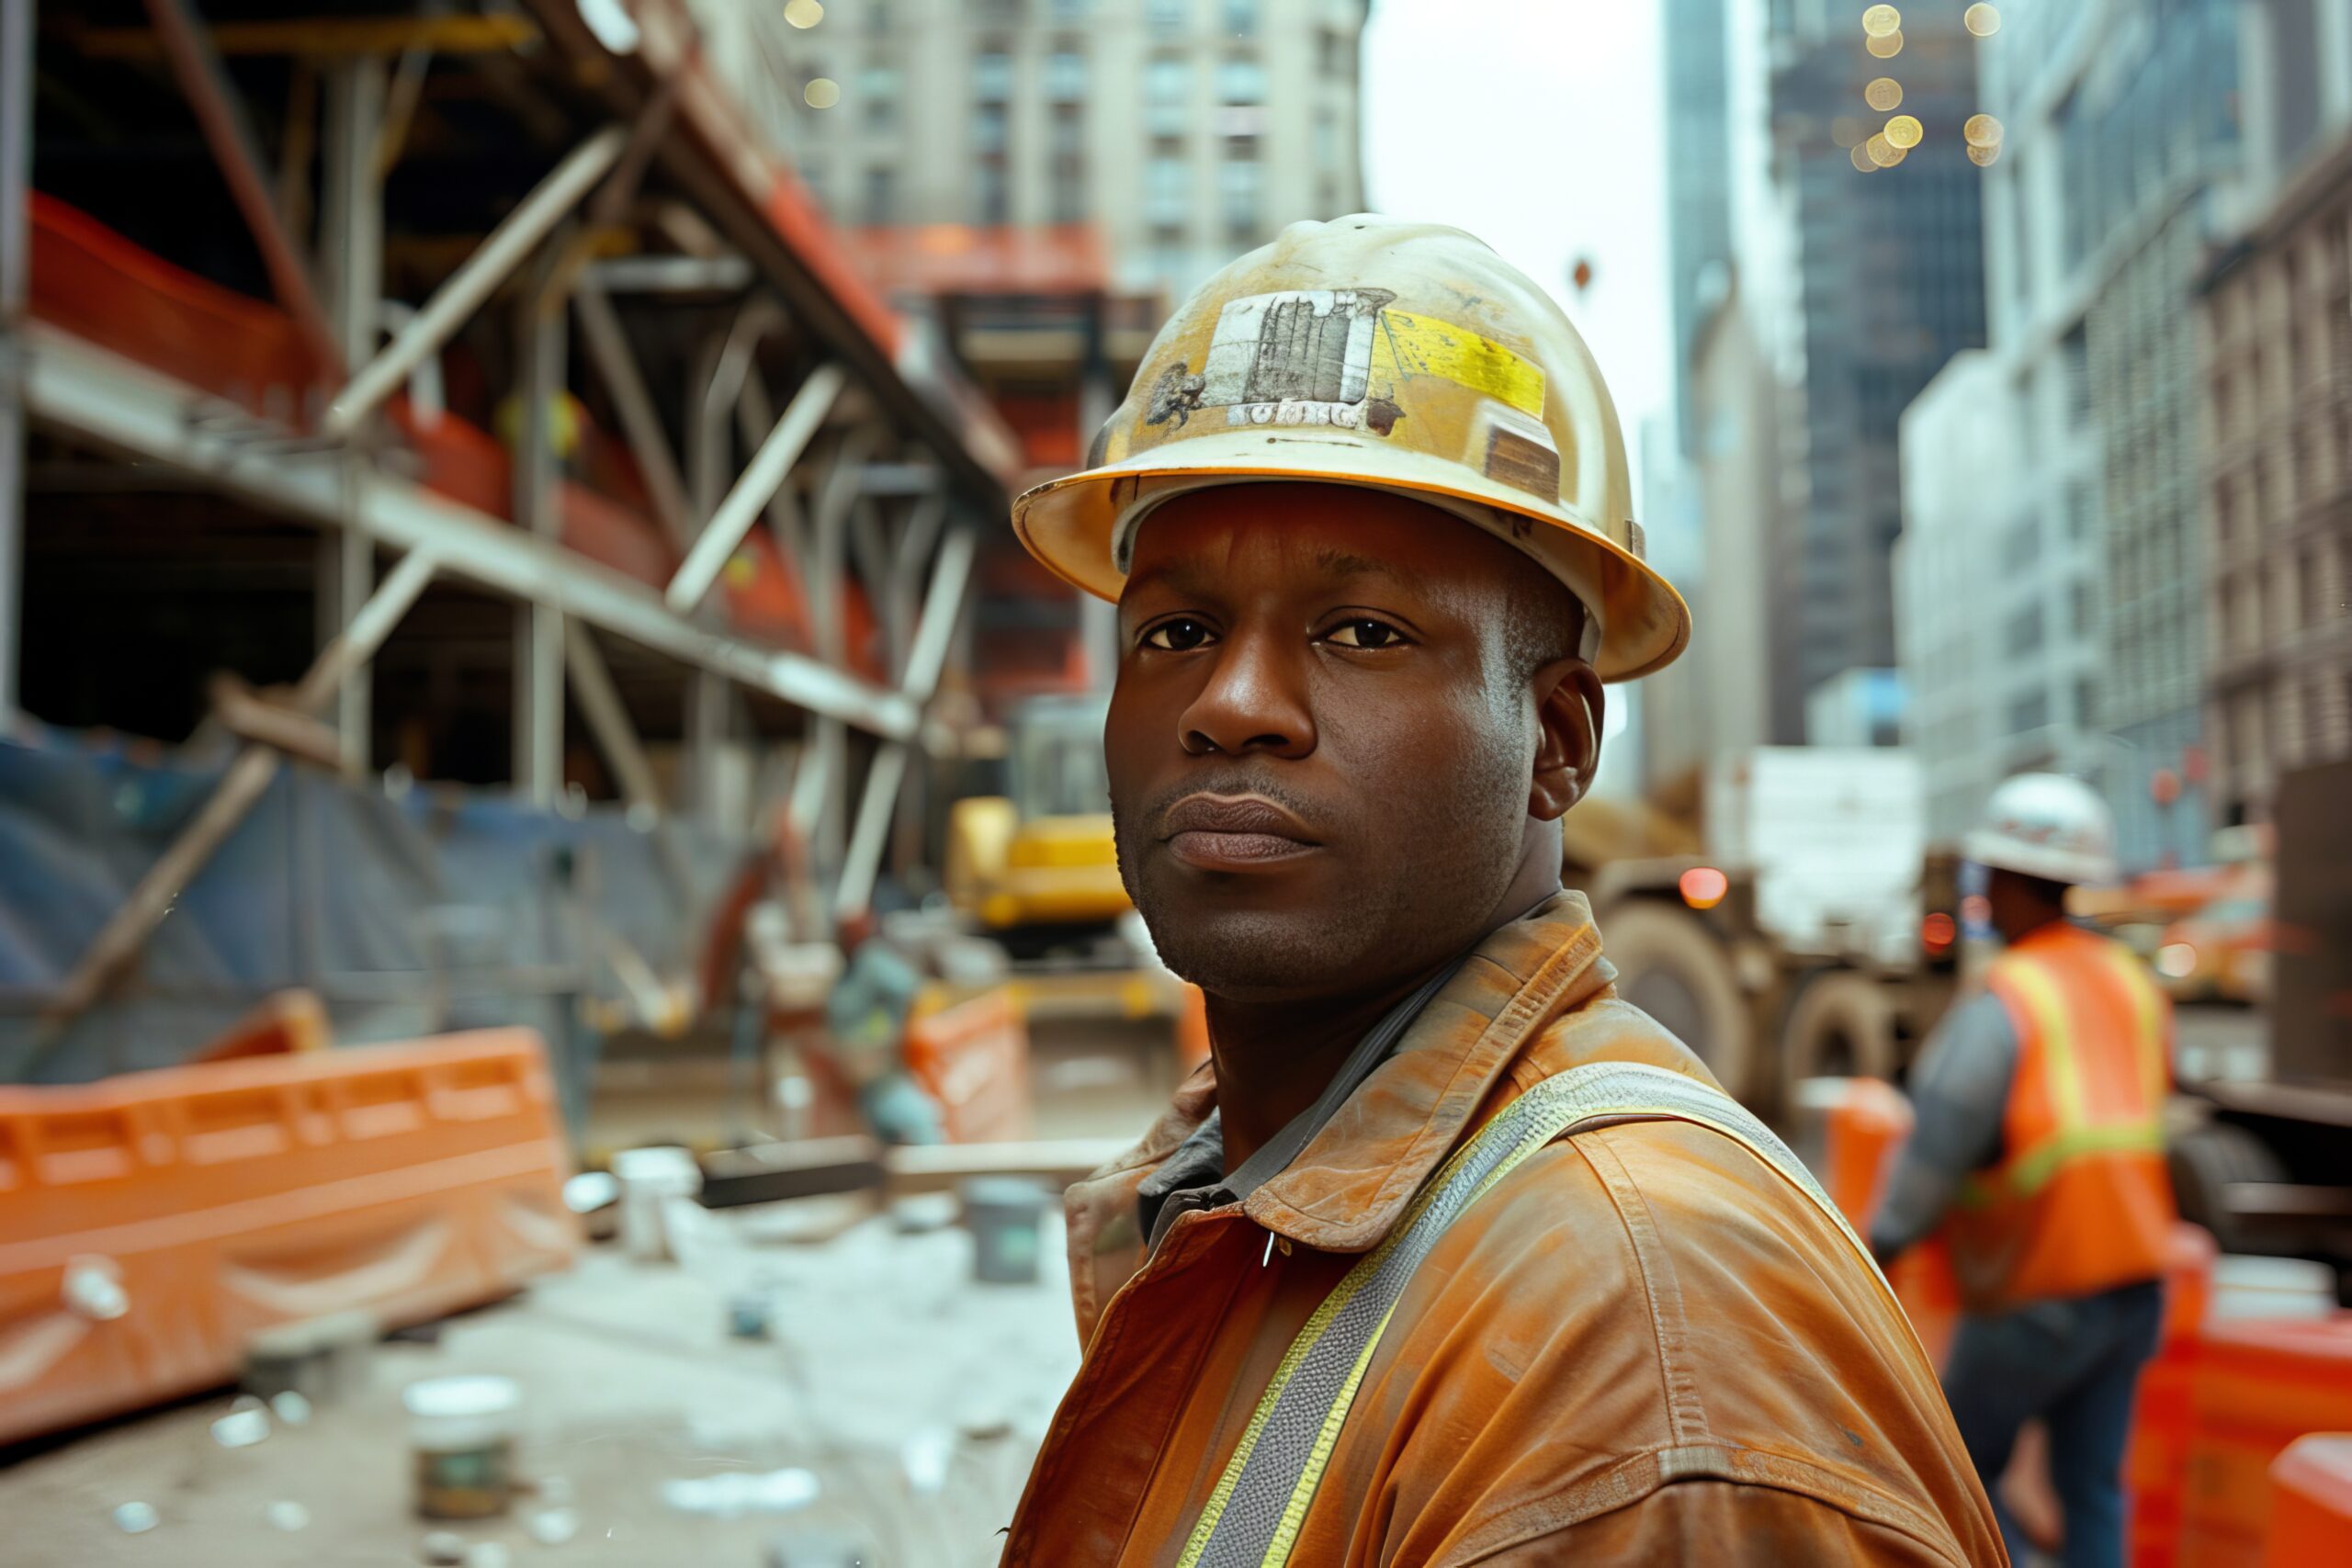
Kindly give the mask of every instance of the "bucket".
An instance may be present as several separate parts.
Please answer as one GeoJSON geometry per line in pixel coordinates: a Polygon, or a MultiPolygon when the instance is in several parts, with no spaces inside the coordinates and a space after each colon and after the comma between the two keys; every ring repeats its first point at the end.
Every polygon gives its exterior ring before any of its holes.
{"type": "Polygon", "coordinates": [[[1040,1223],[1046,1194],[1035,1184],[1014,1178],[985,1177],[968,1179],[960,1186],[964,1223],[974,1237],[974,1279],[981,1283],[1034,1284],[1039,1278],[1040,1223]]]}
{"type": "Polygon", "coordinates": [[[620,1237],[627,1256],[640,1261],[669,1261],[675,1257],[663,1216],[664,1205],[673,1199],[692,1199],[699,1193],[703,1179],[692,1151],[675,1146],[648,1146],[617,1151],[611,1159],[612,1173],[620,1185],[620,1237]]]}
{"type": "Polygon", "coordinates": [[[478,1518],[504,1513],[512,1500],[514,1439],[521,1402],[519,1384],[511,1378],[483,1375],[437,1377],[411,1383],[403,1390],[402,1402],[409,1417],[417,1512],[431,1518],[478,1518]]]}

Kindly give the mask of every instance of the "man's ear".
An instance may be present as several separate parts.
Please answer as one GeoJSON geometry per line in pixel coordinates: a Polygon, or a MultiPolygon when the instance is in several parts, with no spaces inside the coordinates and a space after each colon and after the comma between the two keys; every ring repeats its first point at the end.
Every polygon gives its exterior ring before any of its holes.
{"type": "Polygon", "coordinates": [[[1527,810],[1537,820],[1556,821],[1588,792],[1598,768],[1605,700],[1603,686],[1592,666],[1581,659],[1568,657],[1541,668],[1532,679],[1539,730],[1527,810]]]}

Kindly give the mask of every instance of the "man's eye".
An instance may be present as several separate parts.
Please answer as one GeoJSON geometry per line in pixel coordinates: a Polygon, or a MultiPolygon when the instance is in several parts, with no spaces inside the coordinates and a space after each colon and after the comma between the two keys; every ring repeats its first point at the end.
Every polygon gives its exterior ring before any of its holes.
{"type": "Polygon", "coordinates": [[[1400,631],[1385,622],[1365,618],[1344,623],[1328,634],[1325,639],[1340,647],[1365,649],[1380,649],[1402,645],[1406,639],[1400,631]]]}
{"type": "Polygon", "coordinates": [[[1212,634],[1204,624],[1194,619],[1179,618],[1159,624],[1146,632],[1143,640],[1146,647],[1170,651],[1184,651],[1199,648],[1213,640],[1212,634]]]}

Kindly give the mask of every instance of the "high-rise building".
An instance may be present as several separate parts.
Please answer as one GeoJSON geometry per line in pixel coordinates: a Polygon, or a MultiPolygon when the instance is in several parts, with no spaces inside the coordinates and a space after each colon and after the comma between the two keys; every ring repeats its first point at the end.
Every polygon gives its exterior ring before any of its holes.
{"type": "Polygon", "coordinates": [[[1979,168],[1971,162],[1960,130],[1979,107],[1973,54],[1958,6],[1911,9],[1891,56],[1871,53],[1859,10],[1803,0],[1770,0],[1766,92],[1774,204],[1786,229],[1786,276],[1760,299],[1778,299],[1788,319],[1761,324],[1795,391],[1788,448],[1800,476],[1773,549],[1771,728],[1774,740],[1803,739],[1806,695],[1846,670],[1887,668],[1895,660],[1890,555],[1900,525],[1897,423],[1904,410],[1954,354],[1984,341],[1979,168]],[[1893,166],[1878,167],[1861,145],[1900,112],[1924,132],[1893,166]]]}
{"type": "Polygon", "coordinates": [[[856,225],[956,224],[986,228],[1091,222],[1103,233],[1120,292],[1159,288],[1176,299],[1234,254],[1265,242],[1288,221],[1351,213],[1363,206],[1358,127],[1358,44],[1369,0],[833,0],[813,28],[790,26],[796,8],[757,0],[695,0],[718,61],[758,83],[739,96],[765,105],[775,136],[838,220],[856,225]],[[798,94],[775,92],[775,82],[803,85],[798,94]]]}
{"type": "Polygon", "coordinates": [[[2025,72],[2044,70],[2051,55],[2072,64],[2047,88],[2052,147],[2024,199],[2036,204],[2059,273],[2077,272],[2088,304],[2083,327],[2087,409],[2102,450],[2095,528],[2104,537],[2100,647],[2092,717],[2108,742],[2100,779],[2118,818],[2120,853],[2127,870],[2205,860],[2211,822],[2200,787],[2205,629],[2198,447],[2199,384],[2193,299],[2242,157],[2240,39],[2245,0],[2111,0],[2100,5],[2036,0],[2049,15],[2050,56],[2032,51],[2024,39],[1995,39],[1987,53],[2025,72]]]}
{"type": "Polygon", "coordinates": [[[2204,383],[2205,622],[2209,633],[2204,729],[2211,760],[2211,795],[2220,825],[2268,819],[2281,773],[2352,754],[2352,6],[2273,0],[2248,16],[2244,124],[2248,164],[2242,231],[2208,276],[2197,311],[2204,383]]]}
{"type": "Polygon", "coordinates": [[[1728,37],[1725,0],[1666,0],[1662,7],[1668,232],[1671,285],[1670,312],[1677,372],[1676,440],[1686,457],[1696,451],[1690,367],[1697,334],[1728,286],[1732,232],[1728,37]]]}

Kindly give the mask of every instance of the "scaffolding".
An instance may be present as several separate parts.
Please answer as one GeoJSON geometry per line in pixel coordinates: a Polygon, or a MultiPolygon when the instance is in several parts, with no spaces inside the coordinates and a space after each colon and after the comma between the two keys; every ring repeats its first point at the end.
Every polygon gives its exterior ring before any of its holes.
{"type": "Polygon", "coordinates": [[[542,810],[588,797],[744,833],[756,798],[783,802],[838,916],[865,909],[881,872],[921,855],[922,752],[956,750],[957,706],[933,698],[967,683],[976,557],[1024,461],[1020,445],[924,321],[902,316],[869,284],[781,155],[761,144],[707,70],[679,0],[580,8],[568,0],[417,6],[404,15],[328,0],[110,0],[71,7],[0,0],[0,725],[44,706],[70,727],[153,711],[146,733],[233,739],[219,783],[40,1006],[70,1020],[123,975],[177,897],[294,754],[368,780],[383,770],[501,785],[542,810]],[[227,697],[188,661],[230,667],[255,654],[227,697]],[[255,582],[277,587],[244,629],[255,582]]]}

